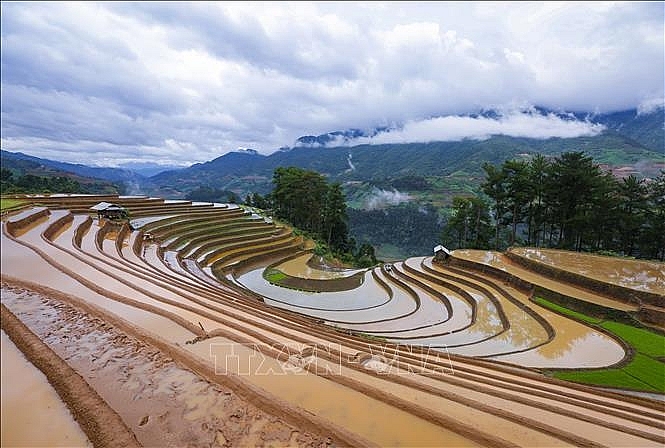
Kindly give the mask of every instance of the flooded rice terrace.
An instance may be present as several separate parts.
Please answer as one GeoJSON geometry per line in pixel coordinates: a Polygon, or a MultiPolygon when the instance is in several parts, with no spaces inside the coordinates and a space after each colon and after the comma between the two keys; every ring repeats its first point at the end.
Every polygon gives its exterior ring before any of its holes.
{"type": "Polygon", "coordinates": [[[3,447],[79,447],[92,445],[45,376],[25,358],[21,352],[3,331],[1,335],[1,354],[2,360],[1,383],[2,390],[1,401],[1,443],[3,447]]]}
{"type": "MultiPolygon", "coordinates": [[[[3,312],[13,314],[66,364],[83,377],[125,423],[132,436],[145,446],[498,446],[663,446],[662,409],[650,402],[628,400],[620,395],[552,380],[537,369],[610,367],[627,359],[624,347],[610,335],[533,303],[530,293],[478,270],[437,263],[430,257],[417,257],[365,270],[330,268],[311,257],[310,246],[254,213],[231,207],[168,200],[159,211],[154,202],[127,195],[117,200],[135,201],[137,211],[131,227],[109,226],[82,212],[71,213],[60,206],[33,208],[4,219],[2,236],[3,312]],[[304,292],[297,283],[343,285],[320,292],[304,292]],[[287,289],[280,282],[275,270],[289,280],[287,289]]],[[[564,294],[599,303],[607,299],[516,266],[501,253],[457,250],[454,255],[510,272],[564,294]]],[[[5,401],[18,399],[6,390],[7,381],[24,383],[37,390],[39,381],[4,365],[24,366],[7,346],[3,335],[3,446],[19,443],[6,440],[5,427],[20,428],[22,423],[5,420],[5,401]]],[[[84,445],[89,441],[63,432],[73,422],[58,409],[60,429],[50,431],[55,439],[25,444],[84,445]]],[[[38,407],[49,407],[40,395],[38,407]]]]}
{"type": "MultiPolygon", "coordinates": [[[[375,275],[384,281],[384,285],[379,284],[369,270],[365,275],[363,284],[359,288],[342,292],[304,292],[271,284],[263,276],[263,269],[256,269],[238,277],[238,283],[263,296],[266,304],[320,318],[329,325],[354,331],[397,344],[423,346],[446,353],[489,358],[528,367],[547,368],[595,368],[609,366],[620,362],[626,354],[621,344],[609,336],[592,328],[542,308],[518,291],[511,289],[509,297],[463,279],[449,279],[448,286],[437,282],[436,272],[446,273],[432,263],[432,258],[421,257],[394,264],[391,272],[376,271],[375,275]],[[431,270],[429,279],[417,276],[404,284],[405,266],[416,272],[422,264],[431,270]],[[471,307],[451,288],[464,287],[472,302],[471,307]],[[525,311],[525,306],[531,308],[531,314],[525,311]]],[[[309,278],[325,278],[329,273],[311,267],[309,263],[311,255],[305,254],[277,266],[294,277],[309,278]]],[[[479,251],[462,251],[465,256],[475,257],[485,263],[503,267],[503,257],[498,253],[479,251]]],[[[335,273],[339,275],[352,275],[356,270],[335,273]]]]}
{"type": "Polygon", "coordinates": [[[621,286],[665,295],[665,263],[653,262],[572,252],[549,249],[515,248],[510,252],[537,262],[602,281],[615,284],[621,286]]]}
{"type": "Polygon", "coordinates": [[[453,257],[492,267],[515,276],[532,284],[581,300],[607,307],[627,311],[637,311],[640,307],[634,304],[625,303],[571,284],[560,282],[525,268],[513,262],[505,255],[499,252],[479,250],[464,249],[453,251],[453,257]]]}
{"type": "Polygon", "coordinates": [[[307,279],[330,280],[348,277],[363,271],[362,269],[347,269],[343,270],[339,269],[320,269],[309,266],[315,256],[308,254],[304,254],[300,256],[275,266],[275,268],[288,275],[295,277],[307,279]]]}

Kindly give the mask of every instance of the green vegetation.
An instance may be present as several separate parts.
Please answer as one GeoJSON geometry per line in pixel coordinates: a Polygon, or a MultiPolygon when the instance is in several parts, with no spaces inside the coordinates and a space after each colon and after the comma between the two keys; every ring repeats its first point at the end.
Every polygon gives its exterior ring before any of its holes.
{"type": "Polygon", "coordinates": [[[620,180],[605,172],[585,152],[567,152],[553,159],[538,155],[529,161],[507,160],[499,167],[487,163],[483,165],[486,177],[481,190],[490,201],[487,205],[482,196],[454,199],[451,217],[443,235],[453,248],[463,247],[504,249],[509,246],[520,245],[553,247],[579,251],[612,251],[623,255],[665,260],[665,171],[649,182],[632,175],[620,180]],[[489,218],[490,213],[493,217],[494,236],[492,245],[488,240],[489,218]]]}
{"type": "MultiPolygon", "coordinates": [[[[663,138],[662,113],[636,115],[636,111],[627,111],[597,118],[602,124],[607,118],[608,131],[591,137],[536,139],[495,136],[485,140],[466,139],[462,141],[372,145],[361,145],[350,147],[296,147],[266,155],[232,152],[211,161],[182,170],[165,172],[151,178],[151,184],[144,187],[144,193],[158,196],[173,195],[173,188],[185,193],[202,185],[207,185],[217,189],[232,190],[253,202],[252,193],[269,194],[272,188],[271,179],[276,167],[296,167],[321,173],[329,183],[340,183],[343,187],[347,205],[359,213],[349,212],[349,236],[360,242],[367,242],[375,246],[395,246],[403,256],[421,255],[430,251],[433,243],[440,244],[443,225],[450,215],[451,205],[455,196],[469,197],[481,194],[486,175],[482,166],[487,163],[498,166],[508,159],[528,163],[540,153],[549,160],[566,152],[583,150],[597,163],[606,165],[602,170],[622,167],[635,170],[637,177],[656,178],[663,159],[663,138]],[[366,200],[374,189],[409,193],[413,208],[432,205],[441,224],[429,234],[430,228],[421,230],[420,224],[409,233],[394,231],[395,215],[402,215],[404,210],[392,211],[396,207],[388,206],[378,210],[367,210],[366,200]],[[429,242],[414,242],[402,236],[412,236],[429,242]],[[384,223],[380,223],[380,211],[388,213],[384,223]]],[[[510,220],[499,228],[500,247],[508,246],[511,238],[512,217],[507,214],[500,218],[510,220]]],[[[517,221],[516,242],[528,241],[523,222],[517,221]]],[[[450,241],[459,238],[456,234],[443,240],[444,245],[452,249],[450,241]]],[[[618,219],[604,227],[604,231],[619,223],[618,219]]],[[[492,247],[497,236],[493,225],[492,247]]],[[[614,250],[600,245],[597,250],[614,250]]],[[[556,240],[558,228],[554,228],[554,236],[556,240]]],[[[583,246],[590,244],[584,237],[583,246]]],[[[548,233],[545,244],[549,244],[549,228],[548,233]]],[[[264,210],[271,207],[256,205],[264,210]]],[[[535,230],[531,228],[532,243],[535,230]]],[[[543,241],[541,230],[538,237],[543,241]]]]}
{"type": "Polygon", "coordinates": [[[491,220],[487,202],[483,198],[477,197],[454,197],[452,208],[453,211],[441,238],[451,246],[478,249],[488,248],[492,233],[491,220]]]}
{"type": "Polygon", "coordinates": [[[273,284],[279,284],[283,280],[287,278],[287,275],[277,269],[270,268],[263,271],[263,275],[266,280],[273,284]]]}
{"type": "Polygon", "coordinates": [[[274,172],[273,179],[274,189],[271,194],[272,204],[276,216],[289,222],[296,227],[316,235],[319,240],[323,241],[334,250],[345,252],[349,248],[346,205],[343,193],[339,184],[329,185],[323,175],[313,171],[309,171],[294,167],[279,167],[274,172]]]}
{"type": "Polygon", "coordinates": [[[439,244],[437,236],[441,233],[443,227],[437,210],[431,205],[420,206],[414,203],[408,203],[383,209],[367,210],[348,209],[350,231],[358,242],[366,242],[374,246],[385,245],[391,245],[399,250],[400,258],[430,253],[435,246],[439,244]]]}
{"type": "MultiPolygon", "coordinates": [[[[1,150],[2,167],[0,176],[1,184],[0,190],[4,194],[27,193],[73,193],[96,194],[124,194],[124,187],[116,185],[109,181],[97,178],[87,177],[56,167],[59,163],[42,159],[26,160],[1,150]]],[[[82,165],[64,164],[70,167],[79,167],[93,169],[82,165]]]]}
{"type": "Polygon", "coordinates": [[[1,199],[0,200],[0,210],[4,211],[8,211],[14,209],[19,208],[25,204],[25,202],[20,200],[14,199],[3,198],[1,199]]]}
{"type": "Polygon", "coordinates": [[[8,169],[2,168],[0,176],[3,194],[12,193],[38,193],[47,192],[70,193],[82,193],[85,192],[79,182],[65,176],[49,177],[44,177],[28,174],[21,176],[16,176],[8,169]]]}
{"type": "Polygon", "coordinates": [[[664,337],[646,329],[638,328],[622,323],[610,321],[605,321],[600,324],[600,326],[618,336],[632,346],[639,352],[654,358],[660,358],[665,357],[665,337],[664,337]]]}
{"type": "Polygon", "coordinates": [[[594,385],[620,388],[630,390],[653,391],[659,391],[646,383],[641,381],[628,373],[623,369],[604,369],[606,370],[594,371],[566,372],[557,372],[554,376],[559,379],[569,381],[594,385]]]}
{"type": "Polygon", "coordinates": [[[374,342],[386,342],[387,340],[385,337],[379,336],[374,335],[362,332],[355,333],[355,331],[353,334],[367,340],[374,342]]]}
{"type": "MultiPolygon", "coordinates": [[[[340,184],[328,184],[324,176],[316,172],[293,167],[280,167],[275,170],[273,177],[274,190],[270,194],[267,199],[276,217],[289,223],[311,237],[318,244],[314,252],[318,255],[337,258],[345,263],[350,263],[358,267],[368,267],[377,263],[372,245],[362,244],[356,249],[356,241],[349,238],[347,208],[344,195],[340,184]]],[[[256,195],[251,195],[253,206],[258,200],[256,195]]]]}
{"type": "Polygon", "coordinates": [[[185,197],[185,199],[192,201],[210,202],[231,203],[236,203],[240,202],[238,196],[232,191],[217,189],[205,186],[202,186],[190,192],[185,197]]]}
{"type": "Polygon", "coordinates": [[[535,302],[554,311],[583,321],[593,326],[602,328],[619,338],[632,347],[636,352],[632,360],[626,365],[620,368],[615,368],[573,371],[556,371],[550,372],[554,377],[564,380],[582,383],[628,389],[665,393],[665,363],[656,359],[665,356],[665,336],[657,334],[646,329],[637,328],[626,324],[607,320],[603,321],[560,306],[541,298],[534,298],[535,302]]]}
{"type": "MultiPolygon", "coordinates": [[[[403,260],[413,255],[418,255],[405,252],[399,247],[395,245],[391,244],[385,244],[383,245],[376,246],[376,255],[377,259],[387,262],[390,262],[403,260]]],[[[419,254],[421,255],[424,253],[420,252],[419,254]]]]}
{"type": "Polygon", "coordinates": [[[574,318],[589,324],[599,324],[602,320],[597,318],[586,315],[569,309],[554,303],[548,301],[542,298],[538,297],[534,297],[533,300],[536,303],[542,306],[550,309],[557,312],[574,318]]]}

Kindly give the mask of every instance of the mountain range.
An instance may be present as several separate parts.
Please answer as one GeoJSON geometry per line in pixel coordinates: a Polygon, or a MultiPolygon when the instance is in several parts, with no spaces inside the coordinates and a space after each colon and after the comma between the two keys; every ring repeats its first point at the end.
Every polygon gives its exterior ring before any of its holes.
{"type": "Polygon", "coordinates": [[[568,151],[585,151],[598,163],[645,177],[657,175],[665,153],[664,109],[647,114],[640,114],[635,110],[602,115],[578,114],[562,114],[564,118],[589,120],[605,126],[605,130],[598,135],[590,137],[540,139],[493,136],[485,140],[466,140],[447,142],[348,145],[359,137],[368,137],[385,131],[385,128],[366,131],[355,129],[299,138],[293,147],[284,148],[267,156],[248,150],[231,152],[208,162],[196,164],[186,169],[162,172],[149,179],[150,185],[145,185],[152,194],[179,195],[203,184],[210,187],[231,190],[242,196],[249,192],[267,193],[271,188],[271,174],[277,166],[296,166],[317,171],[345,185],[352,199],[353,186],[363,183],[391,185],[403,178],[422,177],[433,186],[446,187],[464,191],[477,185],[482,173],[482,163],[487,162],[498,164],[509,158],[525,158],[537,153],[555,155],[568,151]]]}
{"type": "MultiPolygon", "coordinates": [[[[263,155],[252,149],[235,150],[209,161],[177,169],[168,169],[155,163],[128,165],[119,168],[89,166],[46,160],[21,153],[1,152],[2,166],[18,174],[55,175],[70,175],[84,183],[94,183],[102,192],[110,192],[116,184],[121,194],[140,194],[175,199],[193,195],[203,187],[207,191],[232,192],[241,199],[250,193],[268,194],[272,189],[272,176],[276,167],[295,166],[319,172],[333,182],[339,182],[343,185],[349,209],[351,234],[360,242],[369,242],[376,246],[378,256],[384,259],[397,259],[424,253],[436,244],[452,197],[477,192],[484,178],[482,165],[487,162],[497,165],[508,159],[528,159],[536,154],[555,156],[567,151],[584,151],[605,168],[620,176],[656,177],[665,167],[665,108],[649,113],[632,110],[602,115],[559,113],[558,117],[565,120],[580,120],[603,125],[603,132],[590,137],[534,139],[496,135],[483,140],[466,139],[459,141],[388,144],[353,144],[359,137],[371,137],[390,130],[384,127],[367,130],[354,129],[300,137],[291,147],[283,147],[269,155],[263,155]],[[411,225],[397,226],[380,223],[418,223],[419,232],[414,232],[411,225]]],[[[497,112],[489,110],[476,115],[486,118],[497,118],[497,112]]],[[[543,115],[553,113],[546,110],[537,110],[543,115]]]]}

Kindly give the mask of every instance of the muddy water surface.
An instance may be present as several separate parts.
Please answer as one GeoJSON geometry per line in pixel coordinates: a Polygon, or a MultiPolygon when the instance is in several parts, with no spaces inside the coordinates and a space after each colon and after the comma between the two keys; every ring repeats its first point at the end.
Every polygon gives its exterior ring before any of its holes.
{"type": "MultiPolygon", "coordinates": [[[[495,359],[529,367],[548,368],[563,368],[584,367],[589,368],[610,366],[620,361],[625,354],[621,346],[612,338],[590,327],[550,311],[531,302],[528,297],[507,284],[499,282],[502,288],[507,291],[514,299],[531,308],[552,325],[555,331],[555,337],[545,344],[520,353],[504,354],[494,351],[495,359]]],[[[483,355],[482,351],[476,351],[484,347],[485,355],[493,354],[489,347],[499,348],[509,340],[514,342],[513,351],[520,348],[528,348],[529,343],[534,346],[543,342],[546,335],[541,333],[541,340],[533,339],[539,332],[543,332],[542,325],[535,329],[530,326],[536,321],[512,304],[513,312],[507,314],[510,320],[511,328],[499,337],[474,346],[450,348],[451,353],[483,355]]],[[[443,269],[431,264],[431,257],[424,260],[425,265],[436,270],[443,269]]],[[[438,347],[441,340],[423,340],[438,347]]],[[[500,296],[497,291],[496,295],[505,305],[506,299],[500,296]]],[[[479,315],[483,308],[479,306],[479,315]]]]}
{"type": "Polygon", "coordinates": [[[474,444],[459,435],[374,399],[365,396],[343,386],[288,364],[276,360],[247,347],[234,343],[222,338],[215,338],[187,347],[199,356],[214,363],[220,375],[227,370],[241,375],[246,379],[283,399],[331,421],[382,446],[396,447],[401,446],[469,446],[474,444]]]}
{"type": "Polygon", "coordinates": [[[488,265],[499,269],[509,273],[529,282],[574,298],[612,308],[629,311],[637,311],[638,306],[627,304],[614,300],[609,299],[603,296],[586,291],[571,285],[562,283],[520,267],[513,263],[499,252],[466,249],[464,250],[455,250],[452,254],[454,257],[488,265]]]}
{"type": "Polygon", "coordinates": [[[665,263],[626,259],[550,249],[520,248],[514,248],[511,252],[546,265],[605,282],[634,289],[661,294],[665,294],[665,263]]]}
{"type": "MultiPolygon", "coordinates": [[[[325,446],[325,437],[307,433],[284,423],[279,417],[266,414],[227,389],[204,380],[154,349],[116,330],[113,325],[82,313],[75,309],[44,296],[25,292],[19,300],[9,300],[8,306],[48,345],[74,368],[120,416],[143,446],[204,447],[243,446],[325,446]]],[[[46,442],[29,446],[55,446],[46,442]]],[[[74,442],[65,446],[78,446],[74,442]]]]}
{"type": "Polygon", "coordinates": [[[362,270],[348,270],[338,271],[314,269],[307,264],[312,256],[311,254],[306,254],[280,264],[275,268],[290,276],[308,279],[329,280],[348,277],[355,274],[364,271],[362,270]]]}
{"type": "Polygon", "coordinates": [[[275,301],[297,306],[304,308],[308,308],[331,311],[341,311],[362,309],[384,304],[387,300],[387,292],[372,279],[370,272],[366,272],[364,282],[360,287],[350,291],[332,292],[319,292],[321,293],[298,291],[273,285],[263,278],[263,267],[244,274],[237,278],[237,281],[248,289],[275,301]]]}
{"type": "MultiPolygon", "coordinates": [[[[92,291],[47,263],[31,250],[22,246],[1,234],[2,244],[1,258],[2,262],[2,274],[19,279],[37,283],[47,287],[52,287],[56,285],[58,289],[66,294],[82,298],[150,331],[172,341],[181,343],[194,337],[192,333],[171,321],[147,311],[112,300],[92,291]]],[[[9,291],[3,291],[3,303],[13,292],[9,291]]],[[[59,261],[66,261],[67,256],[61,253],[59,261]]],[[[99,280],[100,274],[90,278],[99,280]]],[[[44,243],[44,248],[49,249],[44,243]]]]}
{"type": "Polygon", "coordinates": [[[3,331],[1,335],[1,356],[2,360],[1,379],[2,390],[1,399],[1,439],[3,447],[75,447],[92,446],[66,406],[41,372],[28,361],[3,331]]]}

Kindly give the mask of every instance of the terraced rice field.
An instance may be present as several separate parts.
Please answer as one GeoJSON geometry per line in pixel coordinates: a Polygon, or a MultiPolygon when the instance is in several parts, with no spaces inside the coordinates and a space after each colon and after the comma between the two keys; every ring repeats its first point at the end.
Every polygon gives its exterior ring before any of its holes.
{"type": "Polygon", "coordinates": [[[69,368],[89,385],[83,392],[55,387],[62,400],[73,409],[81,409],[96,395],[95,414],[72,414],[93,445],[320,446],[663,446],[665,442],[665,403],[657,396],[636,396],[550,378],[541,371],[622,367],[635,356],[630,346],[605,329],[565,316],[534,301],[534,291],[553,293],[638,317],[645,306],[650,325],[661,325],[663,302],[647,301],[611,288],[601,292],[536,272],[499,253],[456,251],[446,264],[429,257],[417,257],[363,271],[330,270],[312,263],[308,244],[285,227],[233,205],[164,201],[156,198],[76,196],[26,197],[33,204],[2,219],[2,327],[12,341],[32,341],[29,347],[15,342],[28,359],[45,372],[50,383],[69,368]],[[131,226],[98,219],[88,209],[100,201],[120,203],[131,211],[131,226]],[[283,287],[266,270],[312,285],[323,281],[332,286],[321,293],[283,287]],[[101,427],[109,428],[102,438],[90,436],[101,427]]]}

